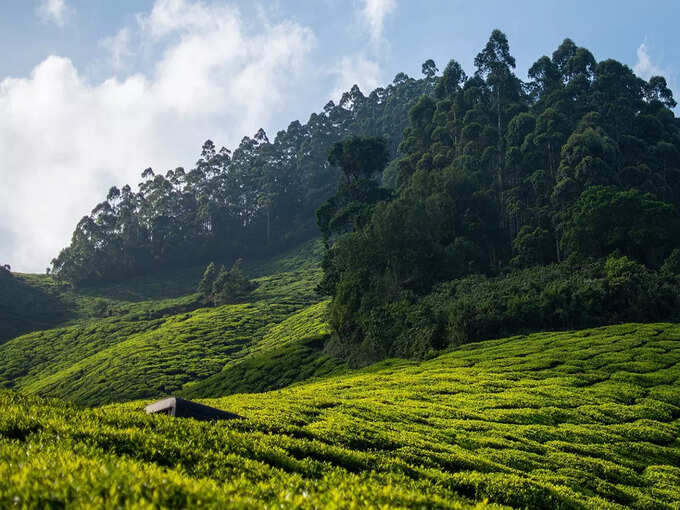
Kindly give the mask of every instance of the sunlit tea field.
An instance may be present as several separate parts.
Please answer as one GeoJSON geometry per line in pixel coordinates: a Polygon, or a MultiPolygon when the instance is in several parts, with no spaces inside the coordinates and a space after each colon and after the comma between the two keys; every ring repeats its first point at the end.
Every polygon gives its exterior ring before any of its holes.
{"type": "Polygon", "coordinates": [[[418,508],[472,508],[488,504],[522,508],[680,508],[680,326],[667,324],[628,324],[584,331],[536,334],[468,345],[422,363],[389,360],[363,370],[328,377],[261,394],[239,394],[203,402],[245,416],[243,420],[207,422],[144,414],[145,400],[90,409],[7,391],[0,394],[0,507],[137,508],[170,507],[299,508],[405,507],[418,508]]]}

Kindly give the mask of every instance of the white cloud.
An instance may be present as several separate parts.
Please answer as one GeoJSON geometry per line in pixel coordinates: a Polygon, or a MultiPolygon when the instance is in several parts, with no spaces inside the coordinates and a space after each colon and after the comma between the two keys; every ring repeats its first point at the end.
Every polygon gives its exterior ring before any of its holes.
{"type": "Polygon", "coordinates": [[[380,85],[382,72],[377,58],[389,51],[389,43],[384,36],[385,19],[397,8],[397,0],[360,0],[360,7],[356,13],[360,22],[360,26],[368,27],[368,37],[370,44],[367,50],[351,55],[344,56],[337,67],[330,72],[336,76],[335,85],[331,94],[332,99],[339,99],[345,91],[349,90],[354,84],[358,85],[362,92],[367,94],[380,85]],[[373,57],[366,57],[367,53],[373,57]]]}
{"type": "Polygon", "coordinates": [[[362,17],[369,27],[370,31],[371,39],[374,43],[378,43],[382,40],[385,20],[388,15],[396,9],[396,0],[364,0],[364,5],[361,11],[362,17]]]}
{"type": "Polygon", "coordinates": [[[37,9],[37,14],[43,22],[52,22],[61,27],[64,26],[67,15],[69,11],[69,7],[66,5],[65,0],[43,0],[37,9]]]}
{"type": "Polygon", "coordinates": [[[125,62],[133,53],[130,46],[131,42],[131,35],[129,27],[123,27],[117,34],[111,37],[103,39],[100,43],[101,46],[109,52],[112,67],[117,70],[125,69],[125,62]]]}
{"type": "Polygon", "coordinates": [[[344,56],[339,65],[333,72],[337,75],[336,86],[331,95],[334,100],[338,100],[344,92],[349,90],[354,84],[358,85],[362,92],[366,95],[376,88],[381,85],[381,70],[378,63],[365,57],[364,55],[344,56]]]}
{"type": "Polygon", "coordinates": [[[187,0],[157,0],[154,5],[149,15],[138,15],[139,24],[147,30],[152,37],[157,39],[178,31],[189,31],[208,28],[216,28],[225,20],[229,23],[231,15],[235,14],[235,8],[228,6],[218,6],[214,5],[208,6],[201,1],[192,2],[187,0]]]}
{"type": "Polygon", "coordinates": [[[654,62],[650,56],[649,49],[645,43],[642,43],[637,50],[637,60],[633,68],[635,74],[648,81],[653,76],[662,76],[666,79],[668,87],[673,91],[677,82],[677,75],[669,68],[661,66],[654,62]]]}
{"type": "MultiPolygon", "coordinates": [[[[294,22],[265,23],[249,26],[242,20],[237,10],[182,0],[158,0],[149,15],[139,17],[134,36],[160,49],[161,55],[148,72],[91,83],[69,58],[52,56],[37,65],[29,77],[0,80],[0,217],[4,226],[0,231],[0,260],[18,270],[42,271],[52,257],[67,244],[76,222],[104,197],[109,186],[139,182],[139,174],[147,165],[162,171],[180,165],[191,166],[196,159],[202,142],[209,137],[232,148],[244,134],[255,132],[298,95],[307,80],[307,58],[315,42],[312,31],[294,22]]],[[[126,55],[122,41],[133,36],[119,34],[110,41],[109,49],[118,47],[120,62],[126,55]]]]}
{"type": "Polygon", "coordinates": [[[651,77],[657,75],[665,75],[664,70],[657,65],[652,61],[645,43],[642,43],[637,50],[637,60],[634,66],[634,72],[641,77],[648,80],[651,77]]]}

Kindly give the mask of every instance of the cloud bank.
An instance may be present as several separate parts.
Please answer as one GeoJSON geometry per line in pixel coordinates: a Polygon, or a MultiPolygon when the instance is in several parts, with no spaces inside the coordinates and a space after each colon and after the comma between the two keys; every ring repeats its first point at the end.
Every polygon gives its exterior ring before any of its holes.
{"type": "MultiPolygon", "coordinates": [[[[293,21],[247,23],[236,8],[186,0],[157,0],[149,13],[138,15],[136,23],[101,43],[110,53],[114,69],[124,69],[127,60],[136,58],[134,48],[153,48],[159,56],[148,73],[137,73],[92,84],[70,59],[52,55],[35,67],[29,77],[0,80],[0,188],[4,200],[0,201],[0,263],[10,263],[15,271],[41,271],[68,241],[76,222],[104,197],[109,185],[137,184],[141,170],[150,165],[161,171],[180,165],[191,166],[205,138],[211,137],[219,144],[234,146],[244,133],[253,133],[298,96],[308,73],[309,55],[316,42],[312,30],[293,21]]],[[[64,1],[48,1],[59,12],[63,12],[64,1]]]]}

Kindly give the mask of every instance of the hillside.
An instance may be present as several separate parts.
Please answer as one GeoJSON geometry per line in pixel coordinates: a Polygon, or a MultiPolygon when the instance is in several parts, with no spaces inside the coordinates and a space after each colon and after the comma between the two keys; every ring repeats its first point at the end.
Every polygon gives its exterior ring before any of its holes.
{"type": "Polygon", "coordinates": [[[258,286],[243,303],[205,308],[194,291],[203,268],[199,266],[147,276],[122,282],[69,291],[61,298],[72,303],[73,313],[81,317],[56,328],[36,331],[13,339],[0,346],[0,386],[92,405],[175,393],[185,388],[188,393],[209,396],[237,391],[250,391],[272,389],[315,375],[327,374],[339,368],[340,364],[321,353],[328,331],[323,312],[326,306],[313,291],[320,273],[320,244],[314,240],[276,257],[250,261],[245,268],[258,286]],[[268,364],[276,369],[247,373],[268,364]]]}
{"type": "Polygon", "coordinates": [[[546,333],[488,341],[462,347],[426,362],[388,361],[363,370],[263,394],[235,395],[206,402],[246,417],[241,421],[206,423],[143,414],[144,401],[85,410],[62,402],[0,392],[0,506],[149,507],[154,505],[259,508],[263,507],[342,508],[365,506],[451,508],[472,508],[483,501],[520,508],[679,508],[680,498],[680,326],[667,324],[627,324],[576,332],[546,333]]]}

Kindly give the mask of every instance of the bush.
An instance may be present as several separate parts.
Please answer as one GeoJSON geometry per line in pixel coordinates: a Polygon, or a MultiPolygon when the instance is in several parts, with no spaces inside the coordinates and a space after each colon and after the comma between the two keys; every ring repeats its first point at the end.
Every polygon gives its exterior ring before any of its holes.
{"type": "Polygon", "coordinates": [[[423,358],[442,348],[486,339],[544,330],[558,330],[591,327],[629,321],[643,322],[672,320],[678,317],[680,306],[680,279],[667,277],[670,265],[659,271],[653,271],[624,256],[614,256],[579,267],[565,263],[547,266],[539,266],[496,277],[474,275],[444,283],[423,298],[404,291],[399,299],[379,301],[368,292],[361,296],[351,323],[345,327],[356,327],[353,338],[346,334],[332,340],[328,347],[357,366],[389,356],[423,358]]]}

